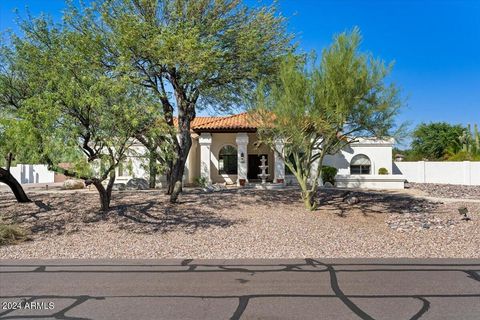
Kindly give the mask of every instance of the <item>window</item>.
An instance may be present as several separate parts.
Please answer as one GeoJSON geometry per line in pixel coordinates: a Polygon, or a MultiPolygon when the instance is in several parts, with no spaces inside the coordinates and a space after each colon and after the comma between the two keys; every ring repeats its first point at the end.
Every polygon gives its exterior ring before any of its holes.
{"type": "Polygon", "coordinates": [[[230,145],[229,145],[222,147],[222,148],[219,153],[219,173],[222,174],[237,174],[237,149],[230,145]]]}
{"type": "Polygon", "coordinates": [[[371,168],[371,162],[369,158],[365,155],[361,154],[353,157],[350,163],[350,173],[353,174],[370,174],[371,168]]]}

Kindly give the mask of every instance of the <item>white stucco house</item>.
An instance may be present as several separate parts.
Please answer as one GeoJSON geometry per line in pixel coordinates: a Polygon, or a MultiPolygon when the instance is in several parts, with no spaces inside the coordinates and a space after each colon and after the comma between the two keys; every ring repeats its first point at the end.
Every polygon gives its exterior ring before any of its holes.
{"type": "MultiPolygon", "coordinates": [[[[262,157],[266,158],[268,181],[280,184],[291,184],[296,183],[295,177],[286,170],[282,158],[274,153],[268,146],[263,145],[257,146],[257,128],[249,122],[247,113],[241,113],[230,116],[208,117],[196,117],[191,126],[192,134],[192,145],[187,160],[184,178],[185,185],[193,185],[199,177],[203,177],[210,184],[221,183],[242,186],[259,182],[260,167],[262,157]]],[[[386,140],[372,139],[358,139],[358,141],[350,145],[336,155],[326,157],[323,164],[339,168],[335,183],[340,187],[352,187],[382,189],[404,189],[404,179],[402,175],[392,175],[392,148],[394,143],[393,139],[386,140]],[[379,174],[381,168],[387,174],[379,174]]],[[[133,177],[147,177],[143,156],[132,156],[129,160],[131,170],[117,169],[117,182],[126,181],[133,177]]],[[[145,149],[139,144],[134,146],[137,155],[141,155],[145,149]]],[[[281,151],[281,141],[277,147],[281,151]]],[[[160,177],[160,183],[166,181],[160,177]]]]}

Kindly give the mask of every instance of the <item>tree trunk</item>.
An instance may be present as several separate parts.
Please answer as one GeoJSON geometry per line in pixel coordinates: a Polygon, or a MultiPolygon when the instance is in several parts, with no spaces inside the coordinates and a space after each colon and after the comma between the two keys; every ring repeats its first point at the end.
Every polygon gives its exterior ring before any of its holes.
{"type": "Polygon", "coordinates": [[[311,211],[312,211],[316,210],[317,206],[317,202],[316,204],[315,199],[316,192],[317,191],[309,190],[305,192],[302,192],[302,198],[304,202],[305,206],[305,208],[311,211]]]}
{"type": "MultiPolygon", "coordinates": [[[[179,195],[182,190],[182,183],[186,161],[191,146],[191,142],[190,125],[188,125],[188,129],[184,128],[187,126],[180,126],[180,138],[177,157],[174,162],[173,169],[171,173],[170,179],[168,187],[168,194],[170,194],[170,203],[176,203],[179,195]]],[[[179,120],[179,124],[181,123],[179,120]]]]}
{"type": "Polygon", "coordinates": [[[110,206],[111,198],[112,191],[115,179],[115,173],[112,171],[110,174],[110,178],[106,188],[105,188],[100,180],[96,179],[91,182],[96,188],[99,193],[100,198],[101,210],[105,212],[109,210],[110,206]]]}
{"type": "Polygon", "coordinates": [[[149,188],[151,189],[155,189],[156,185],[157,169],[156,157],[154,153],[152,152],[150,152],[149,157],[149,188]]]}
{"type": "Polygon", "coordinates": [[[31,201],[26,194],[23,189],[21,185],[13,176],[9,171],[2,168],[0,168],[0,182],[1,182],[9,186],[12,191],[13,192],[16,199],[19,203],[26,203],[31,202],[31,201]]]}

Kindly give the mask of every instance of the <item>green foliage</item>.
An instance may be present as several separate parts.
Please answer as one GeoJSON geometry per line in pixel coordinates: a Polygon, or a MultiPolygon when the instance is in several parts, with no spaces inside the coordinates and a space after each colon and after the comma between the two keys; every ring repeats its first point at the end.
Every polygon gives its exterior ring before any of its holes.
{"type": "MultiPolygon", "coordinates": [[[[26,84],[42,84],[42,90],[32,90],[30,94],[24,96],[21,107],[16,109],[4,132],[12,143],[16,145],[18,150],[34,150],[39,158],[56,169],[59,163],[69,161],[78,178],[105,176],[106,172],[95,173],[95,160],[101,160],[114,165],[123,157],[126,145],[141,122],[144,115],[145,108],[140,109],[139,101],[144,102],[145,94],[139,86],[135,86],[128,78],[113,74],[102,65],[102,51],[98,51],[95,39],[90,35],[81,34],[67,28],[50,25],[45,20],[39,19],[32,22],[25,22],[22,27],[26,35],[24,39],[17,38],[13,43],[15,59],[8,65],[8,69],[16,71],[14,77],[21,77],[26,84]]],[[[110,165],[103,168],[111,169],[110,165]]]]}
{"type": "Polygon", "coordinates": [[[23,230],[19,227],[15,225],[13,225],[5,224],[4,222],[0,221],[0,246],[3,245],[8,245],[15,244],[19,242],[23,241],[26,239],[26,235],[24,230],[23,230]]]}
{"type": "Polygon", "coordinates": [[[461,150],[461,145],[460,138],[463,134],[464,128],[459,125],[452,125],[445,122],[439,122],[437,123],[431,123],[427,124],[423,123],[416,127],[412,135],[413,139],[411,145],[413,155],[420,160],[426,159],[431,160],[443,160],[447,151],[454,154],[461,150]]]}
{"type": "Polygon", "coordinates": [[[332,45],[324,50],[319,65],[314,58],[306,59],[290,55],[281,63],[277,81],[270,85],[265,83],[259,87],[256,105],[252,115],[260,125],[259,134],[261,142],[270,146],[279,156],[283,157],[286,165],[296,177],[302,189],[302,194],[306,207],[313,210],[316,206],[313,199],[317,189],[319,176],[325,155],[334,153],[360,136],[375,136],[380,138],[391,135],[396,115],[400,106],[398,91],[394,85],[386,85],[385,80],[392,66],[385,66],[383,62],[367,54],[359,52],[361,37],[358,28],[350,33],[343,33],[335,37],[332,45]],[[317,160],[320,164],[318,172],[312,171],[313,165],[317,160]],[[276,147],[279,139],[285,143],[281,151],[276,147]],[[292,159],[283,155],[293,155],[292,159]]]}
{"type": "Polygon", "coordinates": [[[480,161],[480,154],[474,154],[470,152],[462,150],[453,155],[449,155],[447,159],[449,161],[480,161]]]}
{"type": "Polygon", "coordinates": [[[463,132],[459,139],[462,145],[462,151],[463,151],[471,155],[480,155],[480,135],[479,133],[477,124],[474,125],[474,128],[472,132],[471,127],[469,123],[466,128],[463,132]]]}
{"type": "Polygon", "coordinates": [[[338,169],[334,167],[326,166],[322,166],[322,171],[321,176],[323,183],[328,182],[332,184],[333,185],[335,185],[335,177],[338,171],[338,169]]]}
{"type": "MultiPolygon", "coordinates": [[[[99,3],[98,8],[103,21],[103,30],[110,42],[110,50],[119,55],[122,69],[132,71],[145,84],[165,99],[172,97],[184,98],[185,102],[195,102],[198,97],[200,106],[218,109],[241,103],[243,98],[251,93],[256,80],[274,74],[278,59],[290,48],[290,35],[286,32],[285,19],[278,14],[274,5],[268,7],[258,6],[250,8],[237,0],[202,0],[198,1],[178,0],[152,0],[144,1],[122,0],[107,0],[99,3]]],[[[177,107],[182,108],[179,101],[177,107]]]]}
{"type": "Polygon", "coordinates": [[[379,167],[378,174],[381,175],[387,175],[389,174],[388,169],[387,169],[383,167],[381,167],[380,169],[379,167]]]}
{"type": "Polygon", "coordinates": [[[204,177],[196,177],[195,180],[195,184],[198,186],[203,188],[207,186],[208,184],[208,182],[206,178],[204,177]]]}
{"type": "Polygon", "coordinates": [[[22,157],[26,153],[29,159],[48,164],[50,169],[94,184],[102,195],[104,189],[100,183],[108,178],[114,179],[113,173],[116,166],[123,161],[136,133],[150,123],[154,100],[146,89],[129,76],[108,68],[109,54],[102,48],[103,43],[96,34],[87,32],[81,33],[67,25],[54,25],[42,18],[24,22],[21,26],[25,35],[22,39],[14,37],[8,49],[3,50],[2,67],[0,73],[0,102],[2,109],[8,116],[2,119],[0,130],[4,144],[1,150],[9,150],[22,157]],[[27,88],[18,94],[19,86],[24,84],[27,88]],[[68,169],[61,166],[65,161],[70,164],[68,169]]]}

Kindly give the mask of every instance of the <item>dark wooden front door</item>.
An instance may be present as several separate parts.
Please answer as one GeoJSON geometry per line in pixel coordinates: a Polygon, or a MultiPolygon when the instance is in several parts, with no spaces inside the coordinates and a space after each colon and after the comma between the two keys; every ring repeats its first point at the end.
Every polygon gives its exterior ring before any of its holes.
{"type": "MultiPolygon", "coordinates": [[[[269,162],[268,159],[268,155],[266,154],[257,155],[253,154],[255,155],[248,155],[248,168],[247,177],[249,180],[260,179],[258,175],[261,174],[261,170],[259,166],[261,165],[261,159],[263,155],[267,159],[266,163],[267,167],[269,162]]],[[[268,173],[270,168],[266,168],[266,173],[268,173]]],[[[272,177],[268,177],[267,179],[271,178],[272,177]]]]}

